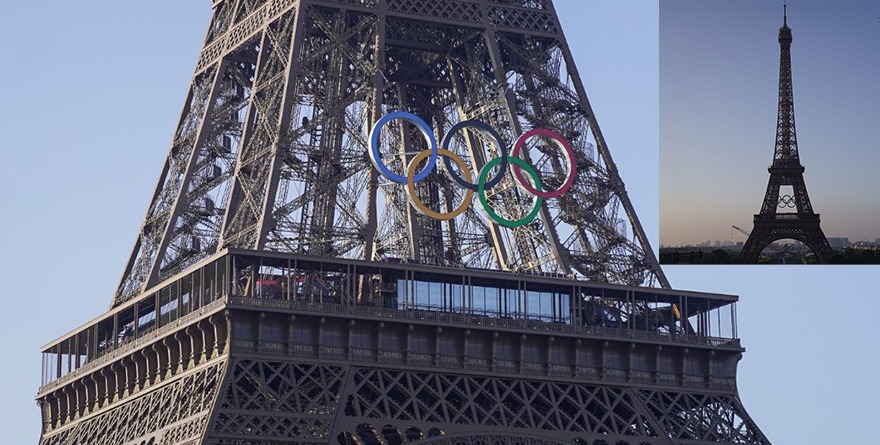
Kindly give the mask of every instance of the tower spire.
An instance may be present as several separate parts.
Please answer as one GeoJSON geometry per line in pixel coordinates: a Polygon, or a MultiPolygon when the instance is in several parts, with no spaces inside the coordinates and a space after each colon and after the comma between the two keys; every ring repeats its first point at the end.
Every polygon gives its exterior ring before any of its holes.
{"type": "Polygon", "coordinates": [[[784,24],[779,30],[780,60],[777,135],[774,159],[774,164],[785,163],[783,164],[799,165],[799,159],[794,114],[791,57],[792,31],[787,25],[787,3],[784,3],[784,24]]]}
{"type": "Polygon", "coordinates": [[[784,1],[784,27],[787,27],[787,1],[784,1]]]}

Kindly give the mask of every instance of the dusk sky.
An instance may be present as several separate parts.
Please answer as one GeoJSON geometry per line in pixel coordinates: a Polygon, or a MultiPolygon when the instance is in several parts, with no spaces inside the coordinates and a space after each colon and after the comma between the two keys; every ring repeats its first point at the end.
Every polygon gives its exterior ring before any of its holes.
{"type": "MultiPolygon", "coordinates": [[[[775,140],[780,56],[777,35],[783,20],[782,1],[695,1],[663,0],[660,7],[660,61],[661,243],[670,246],[712,240],[745,241],[745,236],[731,229],[732,224],[751,231],[753,215],[760,210],[768,181],[775,140]]],[[[849,237],[851,241],[880,238],[880,173],[880,143],[876,137],[880,116],[880,26],[880,1],[796,1],[788,2],[788,24],[793,33],[792,62],[795,117],[801,163],[806,167],[804,177],[814,210],[821,215],[821,225],[827,237],[849,237]]]]}
{"type": "MultiPolygon", "coordinates": [[[[3,444],[36,444],[40,433],[40,412],[33,399],[40,383],[40,347],[107,311],[162,167],[209,21],[211,3],[205,0],[0,1],[0,50],[4,55],[0,76],[5,107],[0,107],[0,199],[3,204],[0,221],[0,315],[0,430],[3,444]]],[[[775,131],[778,60],[777,31],[781,23],[781,1],[706,2],[712,11],[696,11],[696,2],[663,2],[663,42],[679,39],[678,50],[665,52],[658,63],[658,2],[650,0],[558,0],[554,2],[595,113],[653,249],[658,249],[658,133],[663,137],[664,196],[701,194],[687,211],[701,223],[679,227],[679,233],[693,233],[697,240],[731,238],[731,223],[749,227],[766,187],[775,131]],[[658,66],[664,68],[664,105],[659,104],[658,66]],[[670,110],[670,90],[687,101],[670,110]],[[673,158],[678,147],[698,154],[673,158]]],[[[663,268],[675,288],[740,295],[737,316],[745,354],[738,367],[738,391],[750,415],[774,444],[875,443],[880,361],[877,351],[876,304],[878,267],[832,266],[667,266],[663,268]]],[[[878,149],[870,131],[877,132],[879,99],[873,84],[880,52],[880,2],[831,2],[823,4],[795,0],[788,10],[793,34],[794,83],[799,142],[810,194],[828,236],[878,237],[877,189],[878,149]],[[812,80],[808,70],[823,73],[812,80]],[[844,214],[853,206],[862,213],[844,214]]],[[[670,212],[670,202],[664,198],[664,231],[669,231],[667,214],[688,224],[685,212],[670,212]]]]}

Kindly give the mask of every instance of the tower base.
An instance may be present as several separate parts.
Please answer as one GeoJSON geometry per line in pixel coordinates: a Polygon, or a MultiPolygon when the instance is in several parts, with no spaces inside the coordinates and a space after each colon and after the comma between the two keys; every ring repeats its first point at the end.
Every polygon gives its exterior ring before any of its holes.
{"type": "Polygon", "coordinates": [[[792,239],[802,242],[812,250],[821,264],[829,264],[832,254],[832,250],[823,231],[820,227],[819,214],[804,215],[792,214],[778,214],[771,218],[767,218],[761,215],[755,215],[754,227],[740,254],[740,262],[747,264],[756,264],[762,250],[775,241],[783,239],[792,239]]]}

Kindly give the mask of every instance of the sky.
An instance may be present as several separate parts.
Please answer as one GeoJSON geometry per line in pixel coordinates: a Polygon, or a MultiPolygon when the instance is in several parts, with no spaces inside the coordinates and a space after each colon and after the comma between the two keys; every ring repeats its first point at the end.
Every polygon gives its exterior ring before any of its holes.
{"type": "MultiPolygon", "coordinates": [[[[778,31],[783,21],[782,1],[718,1],[662,0],[660,10],[660,64],[661,242],[665,245],[684,245],[709,240],[745,241],[746,236],[730,228],[734,224],[750,232],[754,213],[759,212],[766,190],[775,142],[779,72],[778,31]]],[[[849,237],[851,241],[880,239],[880,175],[876,174],[880,158],[880,143],[876,137],[876,126],[880,116],[880,84],[876,81],[880,68],[880,1],[801,1],[789,1],[788,24],[794,36],[791,51],[795,117],[800,158],[806,169],[804,177],[814,211],[820,214],[822,228],[827,237],[849,237]]]]}
{"type": "MultiPolygon", "coordinates": [[[[5,106],[0,108],[0,190],[3,207],[0,219],[0,276],[3,321],[0,325],[0,427],[4,443],[37,443],[41,421],[34,397],[40,382],[40,347],[107,310],[147,206],[176,125],[209,18],[209,1],[158,0],[142,2],[51,0],[47,2],[0,2],[0,50],[4,55],[0,76],[5,106]]],[[[747,351],[739,366],[739,393],[752,417],[774,444],[875,443],[876,405],[880,392],[875,305],[877,268],[869,266],[761,267],[739,266],[666,266],[664,270],[675,288],[740,295],[738,306],[739,334],[747,351]]],[[[658,248],[660,115],[658,2],[646,0],[556,0],[556,6],[596,116],[653,247],[658,248]]],[[[833,203],[814,196],[812,182],[817,146],[804,135],[802,83],[795,71],[796,108],[808,183],[816,208],[825,214],[833,203]]],[[[758,174],[763,184],[771,154],[772,124],[761,139],[758,174]]],[[[807,45],[806,34],[792,5],[790,19],[796,45],[807,45]]],[[[767,37],[758,39],[773,50],[778,24],[769,19],[767,37]]],[[[746,223],[759,206],[764,184],[755,197],[749,197],[746,223]]],[[[771,74],[769,116],[774,123],[775,80],[771,74]]],[[[880,30],[877,11],[871,22],[880,30]]],[[[770,54],[771,71],[778,55],[770,54]]]]}

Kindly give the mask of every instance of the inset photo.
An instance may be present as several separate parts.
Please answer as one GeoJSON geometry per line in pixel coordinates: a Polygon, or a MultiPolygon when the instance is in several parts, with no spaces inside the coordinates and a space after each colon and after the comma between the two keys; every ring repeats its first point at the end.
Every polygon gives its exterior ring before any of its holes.
{"type": "Polygon", "coordinates": [[[660,262],[666,264],[880,264],[880,144],[875,134],[880,118],[880,50],[880,2],[848,1],[740,1],[660,0],[660,262]]]}

